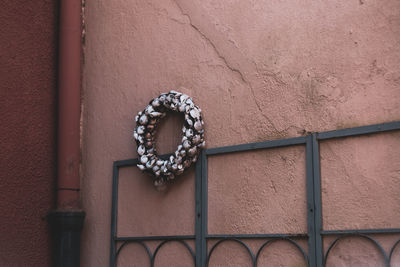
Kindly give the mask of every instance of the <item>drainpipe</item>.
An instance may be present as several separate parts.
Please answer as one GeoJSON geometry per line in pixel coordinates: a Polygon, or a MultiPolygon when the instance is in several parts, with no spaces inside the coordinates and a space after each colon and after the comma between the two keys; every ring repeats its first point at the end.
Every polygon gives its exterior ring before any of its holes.
{"type": "Polygon", "coordinates": [[[78,267],[80,264],[80,235],[83,225],[85,214],[81,209],[80,202],[80,176],[79,172],[80,162],[80,101],[81,95],[80,91],[81,83],[81,34],[82,30],[81,9],[81,0],[60,0],[59,21],[58,76],[58,136],[57,205],[57,209],[49,214],[49,221],[52,229],[53,245],[53,267],[78,267]]]}

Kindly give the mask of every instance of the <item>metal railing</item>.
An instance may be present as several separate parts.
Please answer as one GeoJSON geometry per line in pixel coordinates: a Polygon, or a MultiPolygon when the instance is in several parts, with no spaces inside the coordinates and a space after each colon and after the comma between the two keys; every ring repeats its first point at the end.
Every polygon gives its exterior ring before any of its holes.
{"type": "Polygon", "coordinates": [[[276,140],[206,149],[202,151],[199,159],[196,164],[195,177],[195,235],[132,237],[117,237],[118,201],[118,189],[119,169],[125,167],[132,167],[138,163],[138,159],[133,159],[114,161],[113,168],[112,203],[111,218],[111,234],[110,267],[117,267],[117,258],[123,248],[129,243],[138,243],[147,251],[151,267],[153,267],[159,250],[166,244],[170,242],[179,242],[188,250],[193,259],[194,266],[199,267],[207,266],[216,248],[224,242],[231,241],[243,246],[250,256],[253,266],[257,266],[260,253],[271,244],[278,241],[288,242],[301,253],[306,264],[311,267],[318,267],[325,266],[333,247],[343,239],[354,237],[362,238],[376,246],[383,257],[385,266],[390,267],[393,253],[400,241],[395,242],[387,254],[381,244],[369,235],[382,234],[400,234],[400,229],[394,228],[343,230],[336,230],[326,231],[322,230],[322,212],[319,141],[331,139],[365,135],[400,130],[400,122],[386,123],[310,134],[306,136],[276,140]],[[240,152],[247,152],[257,150],[294,146],[305,145],[306,153],[306,192],[307,214],[307,233],[289,234],[240,234],[224,235],[208,234],[207,218],[208,198],[208,173],[207,165],[209,156],[240,152]],[[244,240],[265,240],[254,253],[244,240]],[[324,253],[322,238],[329,235],[339,236],[331,242],[324,253]],[[146,245],[148,241],[160,241],[154,252],[146,245]],[[308,246],[307,251],[296,241],[300,239],[306,239],[308,246]],[[216,243],[207,248],[207,240],[216,240],[216,243]],[[193,239],[195,244],[194,249],[186,242],[193,239]]]}

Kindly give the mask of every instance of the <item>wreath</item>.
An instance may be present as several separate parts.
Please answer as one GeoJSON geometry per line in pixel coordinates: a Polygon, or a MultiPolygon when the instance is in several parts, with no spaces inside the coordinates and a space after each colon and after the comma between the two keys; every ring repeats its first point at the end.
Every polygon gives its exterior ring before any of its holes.
{"type": "Polygon", "coordinates": [[[138,168],[143,171],[154,175],[154,185],[157,187],[163,186],[168,181],[175,179],[175,177],[183,173],[192,163],[196,162],[201,149],[205,146],[204,135],[204,122],[201,115],[201,109],[193,103],[192,99],[185,94],[171,90],[169,93],[164,93],[150,101],[148,106],[135,117],[136,123],[133,136],[136,141],[139,158],[138,168]],[[171,111],[184,113],[185,122],[182,128],[182,141],[175,152],[166,160],[161,159],[157,154],[155,143],[155,134],[158,122],[167,115],[167,111],[171,111]]]}

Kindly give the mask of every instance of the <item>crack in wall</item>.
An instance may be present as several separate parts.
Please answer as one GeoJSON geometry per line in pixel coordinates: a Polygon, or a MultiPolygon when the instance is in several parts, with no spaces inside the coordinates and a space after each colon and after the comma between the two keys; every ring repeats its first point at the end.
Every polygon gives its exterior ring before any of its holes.
{"type": "Polygon", "coordinates": [[[259,112],[267,121],[273,129],[277,133],[281,134],[281,131],[279,131],[269,117],[268,117],[264,114],[262,109],[260,105],[257,100],[253,87],[250,82],[246,79],[245,75],[238,69],[230,65],[230,64],[225,57],[220,52],[212,40],[206,36],[206,34],[201,31],[197,26],[193,24],[192,20],[189,14],[185,12],[178,2],[174,0],[173,1],[179,10],[180,10],[181,14],[187,18],[190,26],[205,40],[209,43],[219,58],[223,61],[225,66],[233,72],[237,74],[240,78],[244,84],[245,84],[249,87],[250,91],[251,94],[255,104],[259,112]]]}
{"type": "Polygon", "coordinates": [[[184,12],[182,8],[176,0],[172,1],[174,2],[180,11],[182,15],[186,17],[189,21],[189,25],[203,37],[211,46],[216,53],[219,58],[223,61],[227,68],[228,68],[233,72],[237,74],[238,74],[242,81],[250,87],[250,84],[240,70],[231,66],[226,59],[219,51],[216,46],[211,39],[208,38],[197,26],[193,24],[192,20],[189,14],[184,12]]]}

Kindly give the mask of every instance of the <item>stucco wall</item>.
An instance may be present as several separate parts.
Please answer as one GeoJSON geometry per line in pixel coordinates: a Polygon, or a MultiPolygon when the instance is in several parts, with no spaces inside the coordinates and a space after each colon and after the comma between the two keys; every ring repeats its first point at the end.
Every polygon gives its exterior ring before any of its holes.
{"type": "Polygon", "coordinates": [[[57,10],[56,1],[39,0],[33,1],[16,1],[0,1],[0,82],[0,187],[0,266],[50,266],[51,257],[48,228],[46,217],[47,213],[54,207],[55,156],[56,106],[56,48],[57,10]]]}
{"type": "MultiPolygon", "coordinates": [[[[136,157],[135,146],[131,136],[134,125],[134,116],[155,96],[172,89],[178,89],[191,96],[204,112],[207,147],[211,147],[298,136],[313,132],[400,120],[400,45],[400,2],[395,0],[313,1],[142,1],[87,1],[84,80],[83,201],[87,216],[83,237],[82,266],[108,266],[112,161],[136,157]]],[[[231,156],[226,159],[212,158],[209,165],[209,229],[213,232],[306,232],[305,204],[304,149],[300,148],[231,156]],[[246,161],[238,164],[238,156],[242,156],[246,161]],[[231,178],[233,174],[241,174],[236,180],[231,178]],[[267,219],[272,213],[277,220],[267,219]]],[[[362,156],[357,157],[351,147],[360,148],[361,155],[374,154],[374,147],[362,149],[364,143],[377,142],[387,147],[396,147],[399,134],[394,133],[371,141],[356,139],[321,146],[323,189],[325,227],[399,227],[399,200],[393,188],[400,179],[395,159],[400,154],[394,150],[379,150],[373,165],[362,156]],[[362,210],[358,204],[349,206],[351,215],[340,208],[337,201],[345,201],[346,187],[354,177],[364,177],[367,183],[357,179],[351,186],[362,185],[360,203],[374,193],[377,200],[388,199],[369,211],[362,210]],[[390,169],[383,176],[375,176],[383,166],[390,169]],[[351,167],[344,178],[335,174],[351,167]],[[379,191],[375,191],[374,183],[380,183],[379,191]],[[382,219],[383,212],[392,214],[382,219]],[[353,158],[358,167],[352,169],[353,158]]],[[[193,230],[193,169],[163,193],[154,191],[149,178],[132,168],[122,173],[121,224],[119,230],[135,235],[164,234],[192,234],[193,230]]],[[[160,152],[173,152],[179,140],[180,119],[175,117],[164,124],[159,137],[160,152]]],[[[164,256],[186,266],[172,246],[164,256]]],[[[216,262],[233,265],[234,258],[222,252],[216,262]]],[[[299,266],[299,257],[294,254],[285,259],[288,266],[299,266]]],[[[352,257],[341,259],[339,254],[338,261],[350,262],[352,257]]],[[[244,259],[236,253],[238,262],[244,259]]]]}

